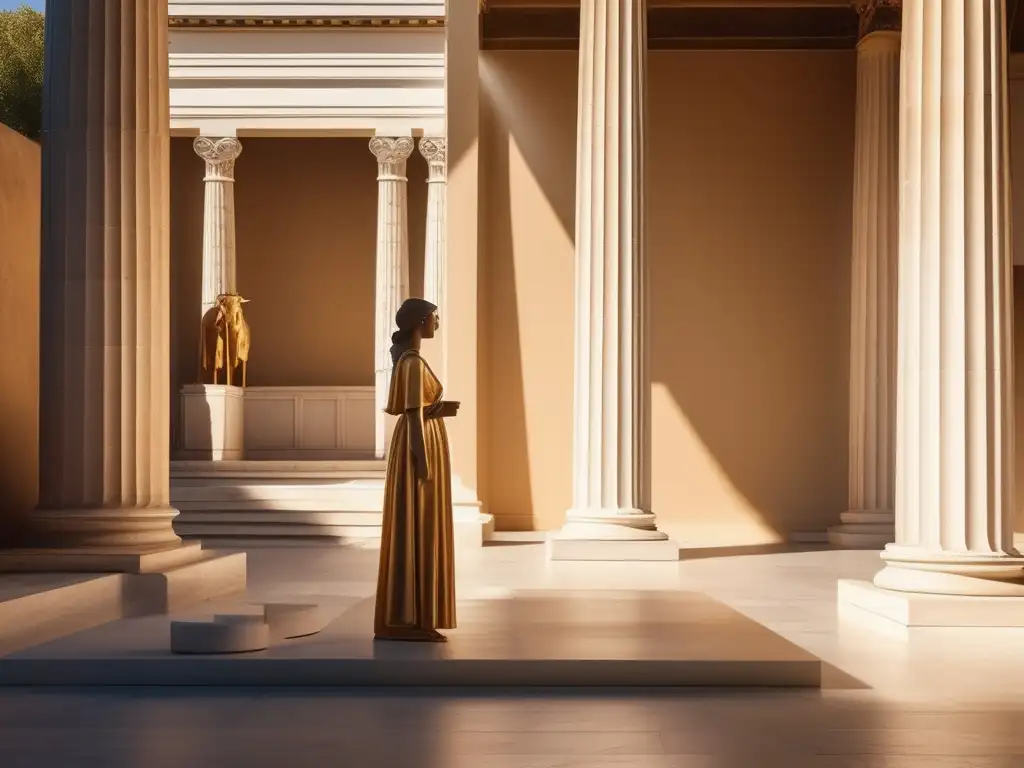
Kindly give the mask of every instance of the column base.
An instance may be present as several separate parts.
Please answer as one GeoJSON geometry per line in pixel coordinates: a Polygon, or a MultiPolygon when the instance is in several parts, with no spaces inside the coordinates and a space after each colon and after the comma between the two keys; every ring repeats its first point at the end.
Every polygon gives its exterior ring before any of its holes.
{"type": "Polygon", "coordinates": [[[975,597],[1024,597],[1024,558],[1016,551],[1002,555],[934,553],[890,544],[881,555],[887,565],[873,577],[875,587],[900,592],[975,597]]]}
{"type": "Polygon", "coordinates": [[[895,540],[895,515],[892,511],[866,510],[849,510],[840,515],[841,524],[829,527],[827,531],[828,543],[836,547],[855,549],[882,549],[895,540]]]}
{"type": "Polygon", "coordinates": [[[570,519],[562,529],[550,535],[547,540],[548,557],[552,560],[617,561],[679,561],[680,546],[654,527],[654,514],[637,511],[609,516],[570,513],[570,519]]]}
{"type": "Polygon", "coordinates": [[[104,548],[133,553],[148,553],[182,547],[181,539],[174,533],[173,520],[179,512],[171,507],[149,508],[102,508],[38,510],[29,515],[28,524],[31,528],[26,544],[37,549],[71,550],[104,548]]]}
{"type": "Polygon", "coordinates": [[[236,386],[205,384],[183,386],[180,394],[182,403],[182,441],[181,452],[184,458],[195,460],[210,460],[219,461],[240,460],[244,458],[244,389],[236,386]]]}

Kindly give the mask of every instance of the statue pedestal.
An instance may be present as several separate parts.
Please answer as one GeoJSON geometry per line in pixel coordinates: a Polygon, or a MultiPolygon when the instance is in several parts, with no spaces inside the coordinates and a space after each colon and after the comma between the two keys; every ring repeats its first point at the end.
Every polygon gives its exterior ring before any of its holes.
{"type": "Polygon", "coordinates": [[[244,459],[244,389],[236,386],[204,384],[183,386],[181,393],[182,402],[181,417],[182,451],[184,458],[216,461],[244,459]]]}

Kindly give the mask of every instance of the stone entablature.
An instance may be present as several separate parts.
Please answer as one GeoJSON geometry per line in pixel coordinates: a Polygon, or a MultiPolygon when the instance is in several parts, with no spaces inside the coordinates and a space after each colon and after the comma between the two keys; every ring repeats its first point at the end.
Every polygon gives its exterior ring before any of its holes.
{"type": "Polygon", "coordinates": [[[171,28],[169,38],[171,128],[174,132],[186,135],[199,133],[212,136],[301,134],[308,135],[442,135],[444,131],[444,28],[441,24],[432,27],[404,28],[391,34],[368,27],[290,28],[171,28]]]}

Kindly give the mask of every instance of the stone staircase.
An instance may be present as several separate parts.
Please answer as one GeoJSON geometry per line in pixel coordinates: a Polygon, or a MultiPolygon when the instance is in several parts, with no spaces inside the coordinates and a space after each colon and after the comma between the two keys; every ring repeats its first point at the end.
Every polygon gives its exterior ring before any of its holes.
{"type": "Polygon", "coordinates": [[[356,544],[375,545],[380,537],[383,501],[384,461],[348,460],[344,461],[172,461],[171,466],[171,501],[179,513],[174,528],[183,539],[201,539],[206,547],[234,548],[356,544]]]}

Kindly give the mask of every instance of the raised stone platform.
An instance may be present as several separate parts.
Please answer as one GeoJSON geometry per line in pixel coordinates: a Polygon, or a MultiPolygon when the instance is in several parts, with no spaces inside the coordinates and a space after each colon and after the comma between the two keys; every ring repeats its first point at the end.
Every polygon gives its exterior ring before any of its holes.
{"type": "Polygon", "coordinates": [[[906,627],[935,627],[958,628],[976,627],[995,628],[1024,628],[1024,597],[967,597],[910,593],[882,589],[867,581],[841,579],[838,583],[838,600],[841,607],[849,606],[889,620],[906,627]]]}
{"type": "Polygon", "coordinates": [[[677,562],[680,558],[680,545],[671,539],[651,540],[604,540],[563,538],[556,534],[550,535],[546,542],[548,559],[558,561],[597,561],[620,562],[634,561],[643,562],[677,562]]]}
{"type": "Polygon", "coordinates": [[[736,611],[700,593],[629,591],[493,591],[474,595],[458,604],[459,629],[451,631],[446,644],[420,644],[373,641],[372,636],[373,599],[350,599],[334,605],[341,615],[321,633],[276,644],[264,651],[230,656],[183,656],[170,653],[170,617],[159,616],[121,620],[0,658],[0,685],[45,684],[75,685],[360,686],[713,686],[820,687],[821,663],[817,658],[736,611]]]}
{"type": "Polygon", "coordinates": [[[244,592],[247,578],[247,556],[245,552],[205,550],[197,543],[187,543],[175,549],[146,552],[126,553],[121,550],[100,548],[59,550],[29,549],[0,551],[0,642],[9,643],[28,637],[60,630],[68,632],[120,618],[177,611],[202,602],[244,592]]]}

